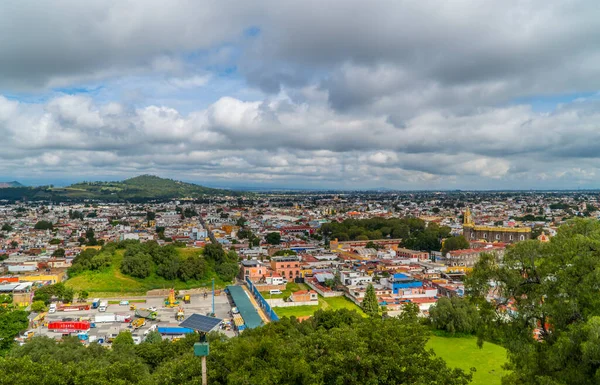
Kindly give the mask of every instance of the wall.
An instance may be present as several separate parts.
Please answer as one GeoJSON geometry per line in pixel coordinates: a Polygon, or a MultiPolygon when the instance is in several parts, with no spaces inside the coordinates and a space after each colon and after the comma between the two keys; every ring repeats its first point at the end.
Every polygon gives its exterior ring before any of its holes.
{"type": "Polygon", "coordinates": [[[272,310],[271,306],[260,293],[259,289],[255,287],[253,283],[248,279],[246,279],[246,283],[249,287],[250,291],[257,301],[257,302],[265,312],[266,315],[271,318],[272,321],[279,321],[279,318],[276,313],[272,310]]]}
{"type": "Polygon", "coordinates": [[[307,280],[305,283],[314,290],[320,295],[327,298],[332,297],[337,297],[342,296],[345,294],[343,292],[335,291],[323,291],[321,290],[316,286],[307,280]]]}
{"type": "Polygon", "coordinates": [[[271,290],[280,290],[282,291],[286,289],[286,285],[285,284],[279,285],[258,284],[257,284],[254,284],[254,286],[259,290],[257,291],[263,292],[271,290]]]}
{"type": "Polygon", "coordinates": [[[286,302],[282,299],[278,298],[280,299],[267,299],[266,301],[273,307],[291,307],[300,306],[311,305],[317,306],[319,305],[319,301],[314,301],[292,302],[286,302]]]}

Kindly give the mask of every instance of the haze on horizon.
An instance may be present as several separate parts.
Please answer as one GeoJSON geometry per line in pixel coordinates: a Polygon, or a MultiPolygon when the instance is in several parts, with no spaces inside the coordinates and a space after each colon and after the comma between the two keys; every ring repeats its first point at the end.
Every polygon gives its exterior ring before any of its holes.
{"type": "Polygon", "coordinates": [[[146,173],[208,185],[329,188],[458,189],[554,189],[599,188],[600,118],[598,91],[600,87],[600,30],[597,2],[578,0],[540,1],[353,1],[174,1],[134,0],[41,2],[24,0],[0,4],[0,107],[0,181],[17,180],[26,184],[122,179],[146,173]]]}

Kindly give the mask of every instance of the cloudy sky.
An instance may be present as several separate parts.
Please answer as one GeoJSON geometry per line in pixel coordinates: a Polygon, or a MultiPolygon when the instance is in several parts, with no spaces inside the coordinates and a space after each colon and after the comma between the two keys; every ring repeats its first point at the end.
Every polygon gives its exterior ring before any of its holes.
{"type": "Polygon", "coordinates": [[[366,1],[362,0],[297,1],[265,0],[165,1],[143,0],[63,0],[47,1],[19,0],[0,4],[0,180],[18,180],[28,184],[120,179],[146,173],[216,186],[265,186],[321,188],[475,189],[552,188],[600,188],[600,10],[597,1],[555,0],[366,1]]]}

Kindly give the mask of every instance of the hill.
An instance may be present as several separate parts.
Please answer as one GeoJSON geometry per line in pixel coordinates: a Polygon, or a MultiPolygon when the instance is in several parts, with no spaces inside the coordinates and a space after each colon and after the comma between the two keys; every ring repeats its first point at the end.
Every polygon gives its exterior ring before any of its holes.
{"type": "Polygon", "coordinates": [[[160,199],[195,198],[206,196],[242,195],[242,193],[228,190],[210,188],[203,186],[150,175],[142,175],[122,181],[99,182],[81,182],[62,188],[56,188],[51,186],[31,187],[8,187],[0,190],[0,199],[15,200],[27,199],[32,200],[80,200],[89,199],[119,201],[123,200],[134,201],[140,201],[160,199]]]}
{"type": "Polygon", "coordinates": [[[5,188],[18,187],[22,187],[24,186],[20,183],[16,181],[12,181],[10,182],[0,182],[0,188],[5,188]]]}

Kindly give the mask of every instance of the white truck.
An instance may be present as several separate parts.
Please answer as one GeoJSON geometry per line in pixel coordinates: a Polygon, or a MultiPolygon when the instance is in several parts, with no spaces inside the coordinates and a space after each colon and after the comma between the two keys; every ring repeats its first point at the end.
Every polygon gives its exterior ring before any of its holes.
{"type": "Polygon", "coordinates": [[[101,314],[103,315],[98,314],[94,316],[94,323],[100,323],[115,322],[115,314],[109,313],[105,313],[107,314],[101,314]]]}
{"type": "Polygon", "coordinates": [[[52,313],[56,313],[57,309],[57,305],[55,303],[51,303],[53,304],[50,304],[49,311],[47,312],[52,313]]]}
{"type": "Polygon", "coordinates": [[[100,303],[98,307],[98,311],[101,312],[106,312],[108,306],[108,302],[106,301],[100,301],[100,303]]]}
{"type": "Polygon", "coordinates": [[[123,314],[119,314],[108,313],[104,314],[101,314],[103,315],[98,314],[94,316],[94,322],[95,324],[99,323],[116,322],[131,322],[132,317],[129,315],[123,314]]]}

